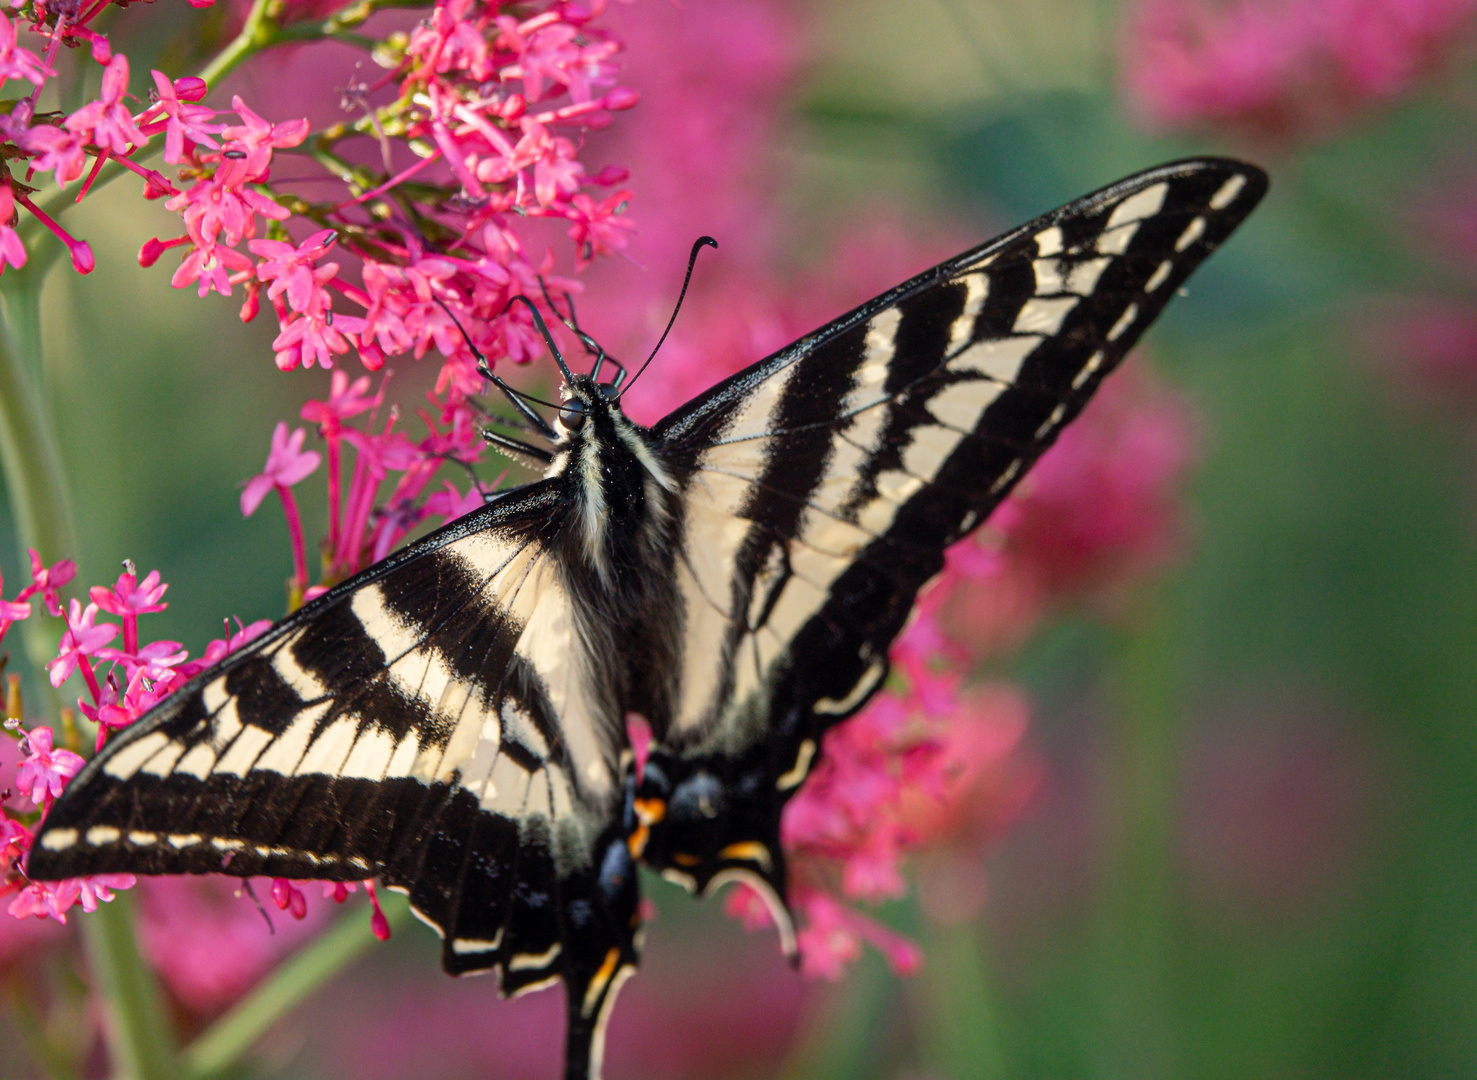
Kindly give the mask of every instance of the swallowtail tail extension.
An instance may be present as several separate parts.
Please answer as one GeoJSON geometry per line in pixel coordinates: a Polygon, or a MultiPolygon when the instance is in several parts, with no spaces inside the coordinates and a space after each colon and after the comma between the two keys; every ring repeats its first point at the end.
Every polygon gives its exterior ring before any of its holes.
{"type": "Polygon", "coordinates": [[[752,883],[773,907],[785,949],[794,951],[779,830],[782,807],[803,781],[826,729],[864,706],[886,677],[889,650],[922,587],[942,568],[945,549],[978,527],[1075,416],[1195,268],[1241,223],[1267,190],[1261,170],[1229,159],[1195,159],[1148,170],[1081,199],[915,277],[696,397],[649,429],[627,419],[615,392],[588,374],[568,377],[543,479],[491,496],[485,506],[340,584],[184,687],[110,742],[55,803],[30,855],[28,873],[41,880],[102,873],[263,875],[345,881],[377,876],[441,934],[443,966],[454,975],[495,968],[508,995],[563,980],[567,997],[567,1079],[598,1076],[606,1017],[639,955],[638,862],[705,893],[734,878],[752,883]],[[628,711],[648,718],[655,741],[638,782],[622,721],[628,711]]]}

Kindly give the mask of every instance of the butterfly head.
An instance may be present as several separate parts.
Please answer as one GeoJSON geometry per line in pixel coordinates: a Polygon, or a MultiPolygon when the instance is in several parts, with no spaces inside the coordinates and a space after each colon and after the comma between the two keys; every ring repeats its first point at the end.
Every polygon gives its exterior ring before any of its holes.
{"type": "Polygon", "coordinates": [[[607,417],[621,412],[619,401],[620,394],[619,383],[599,384],[593,375],[575,375],[561,389],[562,404],[557,415],[557,426],[560,444],[564,444],[585,431],[587,425],[597,416],[607,417]]]}

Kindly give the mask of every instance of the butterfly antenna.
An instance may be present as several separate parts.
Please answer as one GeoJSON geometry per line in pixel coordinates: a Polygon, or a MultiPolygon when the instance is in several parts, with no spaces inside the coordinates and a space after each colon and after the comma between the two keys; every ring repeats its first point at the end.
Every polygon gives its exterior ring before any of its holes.
{"type": "Polygon", "coordinates": [[[532,423],[540,434],[551,440],[557,439],[557,433],[550,424],[527,404],[526,398],[555,409],[559,407],[516,391],[492,371],[485,356],[472,340],[464,327],[446,304],[439,297],[433,296],[433,300],[443,309],[459,331],[477,362],[477,371],[486,379],[493,383],[525,418],[532,423]]]}
{"type": "Polygon", "coordinates": [[[718,245],[716,240],[709,236],[703,235],[696,240],[691,250],[683,285],[673,312],[665,329],[651,353],[626,386],[621,395],[632,386],[649,365],[663,344],[674,325],[690,283],[699,251],[706,246],[717,249],[718,245]]]}
{"type": "Polygon", "coordinates": [[[625,380],[627,373],[624,367],[607,354],[603,347],[579,326],[573,296],[568,291],[563,294],[569,309],[569,316],[565,317],[553,300],[549,292],[544,278],[540,275],[537,279],[542,293],[548,307],[558,315],[562,323],[578,338],[588,354],[594,356],[595,360],[590,373],[591,379],[598,382],[600,372],[607,359],[617,367],[618,372],[612,384],[618,389],[625,380]]]}
{"type": "Polygon", "coordinates": [[[539,331],[562,373],[567,384],[572,383],[574,378],[554,340],[545,321],[533,302],[528,298],[520,294],[510,298],[502,313],[506,314],[513,304],[522,301],[529,310],[536,327],[539,331]]]}

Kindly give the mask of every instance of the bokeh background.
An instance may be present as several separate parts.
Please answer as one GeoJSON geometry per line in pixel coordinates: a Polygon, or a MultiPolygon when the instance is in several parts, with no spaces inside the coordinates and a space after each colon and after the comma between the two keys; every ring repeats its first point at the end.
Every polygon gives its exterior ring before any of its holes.
{"type": "MultiPolygon", "coordinates": [[[[599,140],[631,170],[640,233],[630,254],[591,273],[581,318],[617,355],[640,356],[667,316],[692,237],[712,232],[723,246],[700,270],[693,307],[649,376],[648,416],[711,382],[708,353],[749,360],[940,258],[1139,168],[1201,151],[1247,156],[1272,173],[1268,201],[1163,316],[1123,374],[1166,418],[1172,506],[1159,506],[1133,569],[1051,601],[979,596],[978,634],[1011,630],[979,653],[975,677],[1022,693],[1029,719],[1011,748],[1011,795],[990,786],[983,821],[913,862],[915,888],[873,914],[923,948],[924,965],[905,978],[869,951],[833,980],[803,980],[782,964],[772,939],[656,880],[645,966],[614,1015],[607,1075],[624,1078],[1172,1078],[1453,1077],[1477,1074],[1477,446],[1477,69],[1470,49],[1477,5],[1463,0],[779,0],[643,0],[611,7],[642,104],[599,140]]],[[[79,525],[81,579],[108,581],[125,556],[172,582],[154,634],[201,646],[227,616],[278,617],[290,561],[280,515],[240,516],[238,484],[260,468],[271,427],[328,386],[325,372],[281,374],[270,364],[270,326],[239,324],[235,304],[168,289],[168,268],[138,269],[139,244],[174,231],[165,212],[115,184],[68,217],[99,254],[91,277],[53,272],[45,291],[45,352],[79,525]]],[[[491,984],[441,976],[432,934],[415,926],[295,1008],[242,1075],[441,1079],[552,1076],[559,1056],[563,1008],[556,991],[500,1005],[491,984]]],[[[0,927],[0,1077],[41,1075],[43,1045],[78,1045],[85,1072],[100,1068],[70,933],[0,927]],[[38,979],[74,1009],[50,1012],[48,1044],[25,1000],[38,979]]],[[[198,1026],[260,972],[260,916],[180,933],[161,899],[153,916],[196,973],[171,982],[181,1022],[198,1026]]],[[[332,117],[355,54],[332,47],[262,56],[232,79],[258,110],[332,117]]],[[[136,70],[180,41],[161,6],[113,28],[136,70]]],[[[9,525],[0,528],[0,570],[24,581],[9,525]]],[[[430,378],[409,365],[397,377],[408,401],[430,378]]],[[[275,937],[279,952],[328,916],[275,937]]]]}

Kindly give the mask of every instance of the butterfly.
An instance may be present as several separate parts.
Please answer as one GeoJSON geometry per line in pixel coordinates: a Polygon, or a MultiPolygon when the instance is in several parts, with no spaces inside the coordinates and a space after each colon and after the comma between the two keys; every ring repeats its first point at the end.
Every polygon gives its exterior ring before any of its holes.
{"type": "Polygon", "coordinates": [[[563,981],[567,999],[566,1078],[599,1077],[605,1025],[620,985],[637,967],[640,937],[638,862],[705,894],[734,879],[751,884],[771,907],[786,952],[795,954],[779,828],[782,810],[816,761],[824,731],[863,707],[888,676],[888,651],[922,587],[943,568],[945,549],[979,526],[1086,403],[1188,276],[1249,215],[1268,187],[1263,171],[1235,160],[1200,158],[1140,172],[924,272],[715,386],[647,429],[624,415],[619,384],[567,369],[556,428],[526,407],[552,448],[511,445],[547,463],[544,479],[489,496],[485,505],[333,588],[160,703],[93,758],[51,809],[29,857],[28,874],[40,880],[113,872],[383,880],[441,935],[443,967],[454,975],[495,969],[507,995],[563,981]],[[639,777],[623,724],[628,711],[645,716],[655,737],[639,777]]]}

